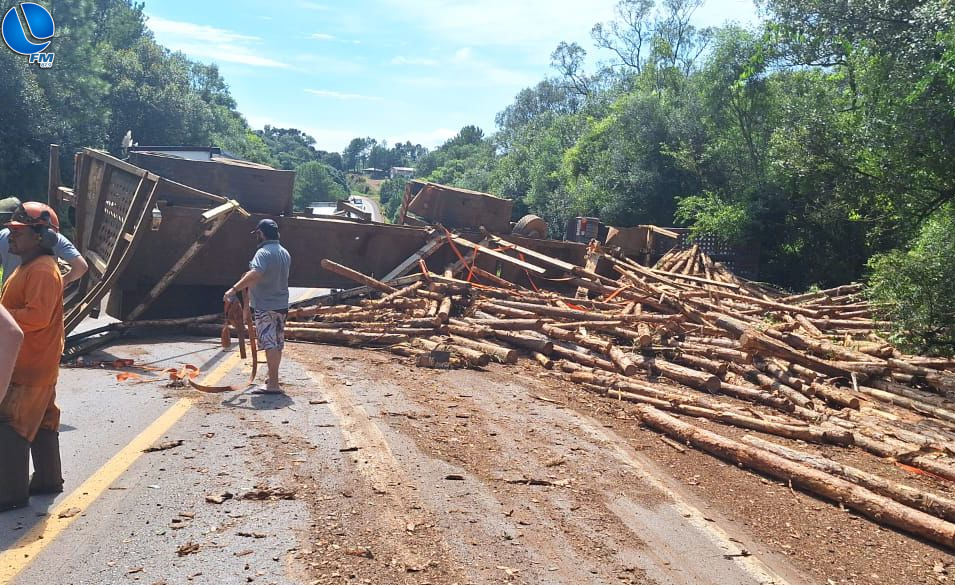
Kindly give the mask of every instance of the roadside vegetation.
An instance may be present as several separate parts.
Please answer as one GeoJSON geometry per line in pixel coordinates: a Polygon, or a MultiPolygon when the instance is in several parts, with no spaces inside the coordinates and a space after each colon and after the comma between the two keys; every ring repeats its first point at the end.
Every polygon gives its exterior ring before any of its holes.
{"type": "MultiPolygon", "coordinates": [[[[620,226],[648,223],[691,226],[697,235],[712,235],[759,251],[761,278],[794,289],[834,285],[869,277],[872,295],[899,324],[898,337],[927,351],[952,352],[955,312],[951,303],[955,261],[955,148],[955,7],[947,0],[832,3],[813,0],[761,0],[765,22],[752,30],[733,25],[703,30],[690,23],[702,0],[622,0],[613,21],[595,24],[591,39],[567,39],[552,52],[553,74],[521,92],[498,115],[492,133],[470,124],[434,151],[409,142],[393,144],[367,137],[353,139],[341,153],[317,150],[314,138],[296,129],[248,127],[216,66],[200,64],[160,46],[144,23],[141,5],[125,0],[78,0],[56,5],[58,36],[57,67],[41,71],[10,51],[0,51],[0,118],[0,193],[40,198],[45,195],[47,144],[61,143],[65,177],[71,174],[72,152],[87,145],[119,153],[121,139],[128,129],[140,144],[215,144],[239,157],[297,171],[295,204],[343,198],[366,187],[345,175],[365,168],[414,167],[418,177],[508,197],[515,201],[515,218],[529,212],[542,216],[555,231],[570,217],[586,214],[620,226]]],[[[380,183],[382,211],[393,218],[401,199],[403,179],[380,183]]]]}

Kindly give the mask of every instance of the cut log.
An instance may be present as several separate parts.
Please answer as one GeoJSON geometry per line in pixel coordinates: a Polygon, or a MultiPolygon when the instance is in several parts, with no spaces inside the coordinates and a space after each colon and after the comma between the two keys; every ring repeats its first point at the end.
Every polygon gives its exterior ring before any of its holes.
{"type": "Polygon", "coordinates": [[[464,347],[448,342],[441,338],[432,337],[428,339],[417,338],[412,340],[413,345],[430,351],[439,350],[449,351],[458,355],[465,359],[470,367],[485,367],[491,362],[491,356],[483,352],[464,347]]]}
{"type": "Polygon", "coordinates": [[[712,359],[716,359],[729,362],[745,366],[751,365],[752,361],[745,352],[714,346],[706,346],[689,343],[680,343],[678,348],[686,352],[691,352],[695,354],[702,354],[712,359]]]}
{"type": "Polygon", "coordinates": [[[814,337],[824,337],[823,332],[816,327],[805,315],[797,314],[793,316],[795,319],[806,332],[810,335],[814,337]]]}
{"type": "Polygon", "coordinates": [[[940,460],[924,455],[918,450],[914,450],[908,447],[902,447],[890,444],[888,442],[870,437],[861,432],[855,434],[855,444],[867,451],[884,458],[893,458],[901,462],[933,474],[951,481],[955,481],[955,467],[949,462],[940,460]]]}
{"type": "Polygon", "coordinates": [[[722,382],[720,388],[720,392],[738,399],[765,405],[771,407],[784,413],[791,413],[795,411],[796,407],[792,402],[784,397],[770,394],[754,387],[750,387],[722,382]]]}
{"type": "Polygon", "coordinates": [[[538,314],[526,310],[518,309],[498,304],[488,301],[481,301],[478,306],[486,311],[490,313],[521,319],[539,319],[538,314]]]}
{"type": "Polygon", "coordinates": [[[287,327],[285,331],[285,337],[290,340],[316,342],[352,346],[362,346],[369,345],[380,346],[407,342],[410,338],[406,335],[396,334],[351,331],[345,330],[330,330],[287,327]]]}
{"type": "Polygon", "coordinates": [[[721,362],[686,353],[678,353],[673,356],[673,361],[679,364],[692,368],[708,372],[722,378],[728,373],[728,367],[726,363],[721,362]]]}
{"type": "Polygon", "coordinates": [[[457,337],[452,335],[451,340],[455,345],[475,350],[487,354],[501,362],[507,364],[516,364],[518,360],[518,352],[516,349],[508,348],[486,341],[479,341],[463,337],[457,337]]]}
{"type": "Polygon", "coordinates": [[[773,361],[769,360],[755,363],[756,367],[768,375],[772,376],[781,383],[792,388],[797,391],[802,391],[804,385],[803,380],[792,376],[782,367],[773,361]]]}
{"type": "Polygon", "coordinates": [[[629,354],[616,346],[612,346],[610,349],[609,354],[613,362],[625,376],[632,376],[637,373],[637,365],[632,358],[632,354],[629,354]]]}
{"type": "Polygon", "coordinates": [[[443,323],[447,323],[452,310],[452,301],[449,296],[445,296],[440,302],[439,308],[437,312],[437,318],[443,323]]]}
{"type": "Polygon", "coordinates": [[[581,321],[563,322],[551,323],[556,327],[567,329],[592,328],[599,330],[608,330],[619,326],[624,322],[617,320],[602,320],[598,321],[581,321]]]}
{"type": "MultiPolygon", "coordinates": [[[[603,317],[608,317],[602,313],[587,311],[582,311],[532,303],[500,300],[494,303],[494,307],[506,307],[523,311],[537,315],[573,320],[578,321],[599,320],[603,317]]],[[[631,316],[624,317],[617,315],[622,321],[628,321],[634,318],[631,316]]]]}
{"type": "Polygon", "coordinates": [[[738,350],[742,348],[739,342],[733,339],[721,338],[699,337],[688,335],[684,338],[686,342],[704,345],[709,345],[729,349],[738,350]]]}
{"type": "Polygon", "coordinates": [[[791,461],[768,452],[718,435],[686,423],[649,406],[638,406],[639,414],[644,423],[679,441],[689,443],[695,447],[736,464],[752,468],[784,482],[790,481],[797,487],[840,503],[876,521],[914,534],[945,547],[950,550],[955,550],[955,525],[925,513],[913,509],[845,480],[791,461]]]}
{"type": "Polygon", "coordinates": [[[836,297],[857,292],[862,290],[862,285],[858,283],[844,285],[837,287],[809,293],[788,296],[780,299],[781,302],[790,303],[790,304],[816,300],[828,297],[836,297]]]}
{"type": "Polygon", "coordinates": [[[646,370],[694,388],[712,393],[718,393],[722,382],[717,376],[688,368],[659,359],[651,358],[644,356],[632,355],[631,359],[642,368],[646,370]]]}
{"type": "Polygon", "coordinates": [[[419,281],[404,287],[379,299],[372,301],[366,301],[362,304],[367,307],[384,307],[390,304],[397,299],[413,295],[413,294],[425,284],[423,281],[419,281]]]}
{"type": "Polygon", "coordinates": [[[757,370],[752,368],[744,371],[745,378],[765,390],[774,392],[788,399],[796,405],[809,410],[814,410],[815,406],[811,399],[800,391],[764,374],[757,370]]]}
{"type": "Polygon", "coordinates": [[[451,319],[448,327],[448,331],[453,334],[474,339],[493,337],[495,333],[495,329],[488,327],[454,319],[451,319]]]}
{"type": "Polygon", "coordinates": [[[864,331],[873,330],[886,331],[891,329],[893,323],[885,321],[876,321],[860,319],[860,320],[815,319],[811,321],[816,327],[822,330],[840,329],[849,330],[860,330],[864,331]]]}
{"type": "Polygon", "coordinates": [[[548,336],[561,341],[568,341],[595,351],[605,354],[611,351],[613,344],[611,341],[563,329],[550,324],[543,324],[543,333],[548,336]]]}
{"type": "Polygon", "coordinates": [[[532,352],[532,356],[538,364],[544,368],[549,370],[553,368],[553,361],[547,356],[539,352],[532,352]]]}
{"type": "Polygon", "coordinates": [[[393,293],[398,291],[395,288],[378,280],[347,267],[325,258],[321,262],[322,268],[343,277],[358,283],[386,293],[393,293]]]}
{"type": "Polygon", "coordinates": [[[528,332],[524,333],[520,333],[504,331],[495,331],[495,336],[502,341],[521,348],[549,355],[553,349],[554,343],[546,339],[531,336],[528,332]]]}
{"type": "Polygon", "coordinates": [[[870,387],[863,386],[859,386],[859,392],[885,402],[897,405],[915,412],[952,423],[955,423],[955,411],[943,408],[904,396],[870,387]]]}
{"type": "Polygon", "coordinates": [[[540,331],[543,327],[544,321],[540,319],[466,319],[465,322],[471,325],[499,330],[518,331],[535,330],[540,331]]]}
{"type": "Polygon", "coordinates": [[[611,362],[588,353],[568,348],[560,344],[554,344],[550,353],[562,359],[581,365],[613,372],[617,371],[616,366],[611,362]]]}
{"type": "Polygon", "coordinates": [[[905,505],[922,511],[950,522],[955,522],[955,500],[950,499],[896,483],[871,473],[829,459],[819,454],[805,453],[752,436],[742,437],[743,442],[785,458],[846,479],[852,482],[905,505]]]}
{"type": "Polygon", "coordinates": [[[867,354],[823,340],[812,339],[792,333],[770,333],[770,335],[796,349],[811,351],[823,358],[839,360],[850,362],[856,361],[866,363],[871,363],[877,366],[884,366],[885,362],[867,354]]]}
{"type": "MultiPolygon", "coordinates": [[[[477,250],[480,254],[491,256],[501,261],[538,275],[544,275],[546,270],[540,267],[507,255],[501,252],[491,249],[457,236],[451,236],[452,241],[461,246],[477,250]]],[[[533,257],[537,258],[539,255],[534,252],[533,257]]]]}
{"type": "Polygon", "coordinates": [[[955,392],[955,374],[949,374],[923,367],[913,365],[900,359],[890,358],[887,362],[890,367],[903,373],[924,378],[930,385],[939,390],[949,392],[955,392]]]}
{"type": "Polygon", "coordinates": [[[717,421],[722,423],[791,439],[823,444],[848,445],[852,443],[852,436],[850,432],[828,430],[802,425],[793,425],[774,422],[697,404],[697,400],[687,399],[668,391],[665,387],[656,387],[624,381],[617,382],[612,377],[596,375],[585,372],[575,372],[570,375],[572,380],[578,383],[585,383],[600,389],[610,397],[637,403],[648,404],[660,409],[696,417],[717,421]]]}
{"type": "Polygon", "coordinates": [[[860,410],[860,400],[851,394],[833,386],[818,383],[814,383],[809,386],[810,393],[824,400],[828,403],[855,410],[860,410]]]}
{"type": "Polygon", "coordinates": [[[744,349],[754,351],[769,357],[778,357],[790,362],[796,363],[829,376],[837,377],[850,378],[850,372],[831,363],[799,352],[783,342],[774,339],[753,329],[746,329],[740,337],[740,343],[744,349]]]}

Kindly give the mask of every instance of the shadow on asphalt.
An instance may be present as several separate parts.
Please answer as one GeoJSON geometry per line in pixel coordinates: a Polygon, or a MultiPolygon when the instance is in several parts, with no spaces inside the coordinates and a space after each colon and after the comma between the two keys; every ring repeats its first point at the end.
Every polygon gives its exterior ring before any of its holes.
{"type": "Polygon", "coordinates": [[[250,410],[278,410],[289,407],[294,403],[293,399],[286,394],[251,394],[249,390],[225,400],[220,404],[227,407],[250,410]]]}
{"type": "Polygon", "coordinates": [[[7,550],[32,530],[38,527],[42,530],[50,519],[48,511],[54,504],[56,495],[47,495],[43,496],[32,496],[28,507],[0,513],[0,515],[19,517],[14,530],[6,531],[0,531],[0,551],[7,550]]]}

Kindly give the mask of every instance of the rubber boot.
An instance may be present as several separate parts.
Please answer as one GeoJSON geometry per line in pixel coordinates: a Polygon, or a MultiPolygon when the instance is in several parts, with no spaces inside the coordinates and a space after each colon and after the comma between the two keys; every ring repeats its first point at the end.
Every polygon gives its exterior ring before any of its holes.
{"type": "Polygon", "coordinates": [[[27,506],[29,499],[29,459],[30,443],[7,424],[0,424],[0,512],[27,506]]]}
{"type": "Polygon", "coordinates": [[[61,460],[59,446],[59,432],[40,428],[30,448],[32,456],[34,471],[29,487],[29,493],[33,495],[62,493],[63,489],[63,481],[61,469],[61,460]]]}

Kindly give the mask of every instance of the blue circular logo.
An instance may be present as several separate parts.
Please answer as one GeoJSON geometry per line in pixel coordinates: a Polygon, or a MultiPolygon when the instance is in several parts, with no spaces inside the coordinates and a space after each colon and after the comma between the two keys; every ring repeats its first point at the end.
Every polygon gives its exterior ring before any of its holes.
{"type": "MultiPolygon", "coordinates": [[[[51,41],[36,43],[29,40],[14,5],[3,17],[2,26],[2,36],[4,41],[11,50],[22,55],[31,55],[39,53],[46,49],[51,43],[51,41]]],[[[40,40],[53,38],[55,27],[51,14],[43,7],[34,3],[22,3],[20,6],[30,34],[34,38],[40,40]]]]}

